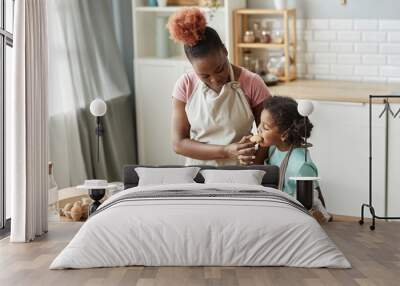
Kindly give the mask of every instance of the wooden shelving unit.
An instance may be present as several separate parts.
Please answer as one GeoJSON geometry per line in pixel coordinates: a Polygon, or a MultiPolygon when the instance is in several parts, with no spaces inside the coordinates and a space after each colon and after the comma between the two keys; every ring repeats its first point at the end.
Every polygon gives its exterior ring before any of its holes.
{"type": "Polygon", "coordinates": [[[290,65],[296,65],[296,10],[294,9],[277,10],[269,9],[239,9],[234,11],[234,63],[238,65],[242,65],[242,53],[244,49],[283,49],[285,58],[284,76],[279,78],[281,81],[290,81],[296,79],[296,71],[290,76],[290,65]],[[242,39],[245,31],[249,29],[248,25],[250,16],[281,16],[283,23],[283,36],[284,40],[282,44],[268,43],[244,43],[242,39]],[[293,54],[290,54],[290,49],[292,46],[293,54]]]}

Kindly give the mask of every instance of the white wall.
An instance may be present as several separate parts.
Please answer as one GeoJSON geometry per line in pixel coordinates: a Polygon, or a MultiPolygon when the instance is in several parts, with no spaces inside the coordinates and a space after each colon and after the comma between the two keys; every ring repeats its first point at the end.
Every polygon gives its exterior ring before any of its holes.
{"type": "MultiPolygon", "coordinates": [[[[289,6],[296,6],[299,17],[306,18],[329,18],[354,19],[358,18],[367,19],[400,19],[400,0],[347,0],[347,5],[341,5],[341,0],[288,0],[289,6]]],[[[248,0],[248,6],[251,8],[274,8],[273,0],[248,0]]]]}
{"type": "Polygon", "coordinates": [[[373,19],[369,20],[361,19],[303,19],[298,21],[298,69],[300,77],[312,79],[352,80],[359,81],[400,82],[400,20],[381,20],[373,19]]]}

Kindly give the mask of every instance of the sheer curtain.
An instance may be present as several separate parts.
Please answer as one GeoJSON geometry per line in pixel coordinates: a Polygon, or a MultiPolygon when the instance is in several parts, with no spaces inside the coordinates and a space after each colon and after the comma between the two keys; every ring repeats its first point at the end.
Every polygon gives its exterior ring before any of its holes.
{"type": "Polygon", "coordinates": [[[59,187],[73,186],[81,183],[85,178],[104,178],[110,181],[119,180],[123,165],[136,162],[135,149],[133,99],[127,76],[114,32],[112,6],[109,0],[53,0],[48,3],[49,41],[49,93],[50,159],[54,164],[54,174],[59,187]],[[101,98],[106,101],[108,110],[103,120],[105,131],[100,147],[100,162],[97,162],[96,149],[95,118],[90,115],[89,108],[90,102],[96,98],[101,98]]]}

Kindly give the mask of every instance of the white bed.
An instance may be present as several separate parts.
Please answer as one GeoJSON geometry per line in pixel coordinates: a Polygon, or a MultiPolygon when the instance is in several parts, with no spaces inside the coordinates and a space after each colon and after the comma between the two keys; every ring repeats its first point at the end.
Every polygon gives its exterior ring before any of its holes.
{"type": "Polygon", "coordinates": [[[262,186],[231,184],[201,184],[194,183],[159,186],[146,186],[131,188],[115,195],[102,204],[96,214],[89,218],[72,240],[50,265],[50,269],[108,267],[135,265],[158,266],[276,266],[350,268],[350,264],[313,217],[309,216],[300,206],[298,202],[282,192],[262,186]],[[164,192],[176,191],[174,196],[162,196],[164,192]],[[191,196],[190,193],[198,193],[202,196],[191,196]],[[153,197],[158,193],[162,197],[153,197]],[[217,194],[228,194],[222,197],[217,194]],[[146,199],[147,194],[153,194],[146,199]]]}

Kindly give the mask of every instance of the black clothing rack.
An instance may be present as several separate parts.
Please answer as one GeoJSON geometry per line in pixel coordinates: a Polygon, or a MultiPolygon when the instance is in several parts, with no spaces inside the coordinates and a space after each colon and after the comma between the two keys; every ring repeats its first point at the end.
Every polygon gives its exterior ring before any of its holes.
{"type": "MultiPolygon", "coordinates": [[[[395,113],[391,110],[389,103],[389,99],[398,98],[400,99],[400,95],[370,95],[369,98],[369,204],[364,203],[361,207],[361,219],[358,221],[361,226],[364,222],[364,209],[365,207],[369,208],[372,218],[372,225],[370,225],[370,230],[375,230],[375,220],[378,219],[392,220],[396,220],[400,219],[400,217],[378,216],[375,212],[372,199],[372,137],[372,104],[373,99],[383,99],[385,106],[385,108],[379,116],[380,119],[386,112],[386,128],[388,129],[388,122],[389,114],[391,114],[395,119],[400,112],[400,110],[395,113]]],[[[386,132],[386,165],[387,167],[388,149],[388,130],[386,132]]],[[[386,198],[385,203],[387,209],[387,200],[386,198]]],[[[387,185],[387,173],[386,175],[386,187],[387,185]]]]}

